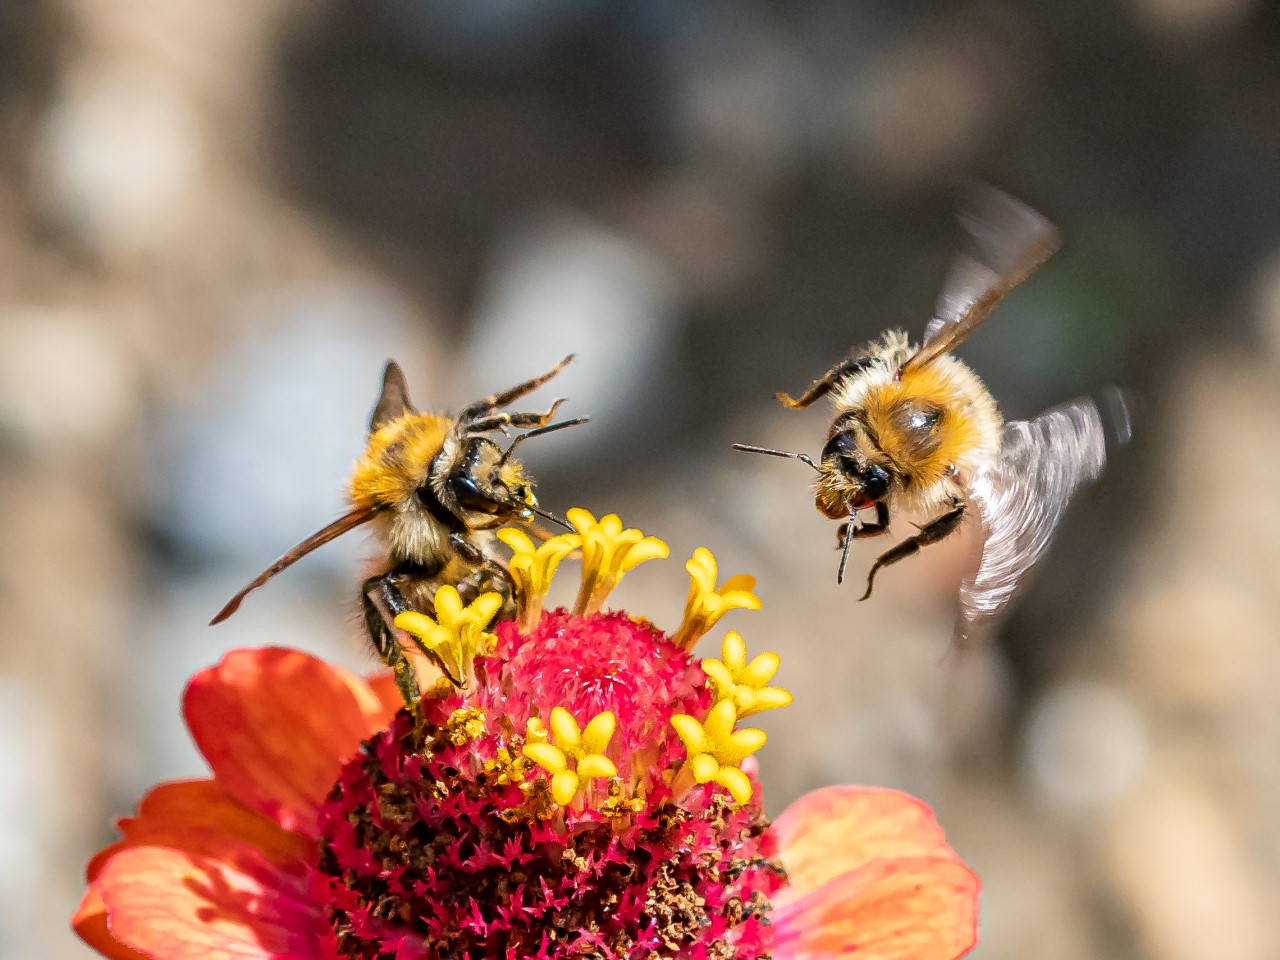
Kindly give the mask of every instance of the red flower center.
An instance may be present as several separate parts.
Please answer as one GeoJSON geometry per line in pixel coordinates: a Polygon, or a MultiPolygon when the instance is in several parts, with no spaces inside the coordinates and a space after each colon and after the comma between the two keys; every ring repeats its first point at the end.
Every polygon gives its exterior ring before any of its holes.
{"type": "Polygon", "coordinates": [[[344,956],[484,960],[499,958],[764,957],[771,951],[770,900],[786,877],[774,857],[774,839],[756,798],[740,808],[717,784],[676,786],[668,782],[684,751],[669,719],[677,713],[705,715],[711,698],[695,660],[657,631],[622,614],[575,615],[547,612],[528,636],[510,622],[500,624],[494,656],[476,659],[476,690],[423,701],[419,718],[404,710],[345,767],[321,814],[321,852],[313,877],[317,894],[326,902],[338,949],[344,956]],[[587,780],[571,804],[555,804],[547,775],[523,754],[531,719],[545,721],[556,706],[583,720],[610,710],[617,720],[608,751],[618,775],[587,780]]]}

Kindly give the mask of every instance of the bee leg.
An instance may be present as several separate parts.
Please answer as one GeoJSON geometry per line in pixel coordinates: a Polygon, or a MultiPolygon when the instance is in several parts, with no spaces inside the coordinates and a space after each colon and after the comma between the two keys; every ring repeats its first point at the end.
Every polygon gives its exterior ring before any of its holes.
{"type": "Polygon", "coordinates": [[[777,393],[774,397],[786,406],[794,409],[807,407],[831,391],[839,381],[869,367],[875,361],[870,357],[847,358],[833,367],[820,378],[812,382],[811,386],[798,398],[793,398],[785,393],[777,393]]]}
{"type": "Polygon", "coordinates": [[[513,619],[518,612],[513,587],[508,574],[504,571],[500,573],[488,567],[479,567],[470,575],[458,583],[457,587],[464,602],[470,603],[477,597],[486,593],[496,593],[502,598],[502,605],[496,619],[500,620],[513,619]]]}
{"type": "Polygon", "coordinates": [[[543,375],[530,379],[503,392],[490,395],[467,406],[459,415],[459,420],[463,425],[496,408],[504,406],[528,394],[557,375],[563,368],[573,360],[574,355],[570,354],[549,371],[543,375]]]}
{"type": "Polygon", "coordinates": [[[393,619],[400,613],[411,609],[403,595],[393,581],[394,574],[384,573],[369,578],[362,584],[361,597],[366,626],[376,652],[383,663],[391,669],[398,689],[407,706],[413,708],[419,702],[421,695],[417,678],[385,614],[373,597],[375,592],[393,619]]]}
{"type": "Polygon", "coordinates": [[[918,552],[924,546],[938,542],[957,530],[965,512],[965,504],[956,501],[951,510],[921,527],[918,533],[898,544],[878,557],[869,571],[866,591],[860,600],[864,600],[870,597],[875,575],[881,568],[897,562],[918,552]]]}
{"type": "Polygon", "coordinates": [[[463,601],[469,603],[482,593],[497,592],[503,599],[503,606],[499,614],[499,619],[511,619],[515,614],[515,586],[509,570],[500,562],[489,556],[459,534],[452,534],[449,543],[460,556],[475,565],[475,570],[456,584],[463,601]]]}
{"type": "Polygon", "coordinates": [[[500,429],[505,433],[508,427],[524,428],[545,426],[560,406],[565,402],[565,398],[557,398],[545,413],[500,413],[467,422],[465,427],[469,433],[482,433],[500,429]]]}
{"type": "Polygon", "coordinates": [[[838,526],[836,550],[844,549],[847,536],[851,534],[854,539],[863,539],[882,535],[887,532],[890,518],[889,507],[882,501],[875,503],[876,519],[870,522],[865,522],[851,528],[851,521],[845,521],[838,526]]]}

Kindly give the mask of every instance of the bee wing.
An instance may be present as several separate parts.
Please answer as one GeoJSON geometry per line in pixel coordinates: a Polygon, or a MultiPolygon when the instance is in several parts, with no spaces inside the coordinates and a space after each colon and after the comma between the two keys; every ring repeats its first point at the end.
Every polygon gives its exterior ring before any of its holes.
{"type": "Polygon", "coordinates": [[[303,557],[339,536],[373,519],[375,512],[374,507],[350,512],[295,546],[279,558],[237,593],[210,621],[210,627],[219,624],[235,613],[247,595],[265,584],[282,571],[303,557]]]}
{"type": "Polygon", "coordinates": [[[903,368],[926,365],[956,347],[973,332],[1005,295],[1021,283],[1056,250],[1060,239],[1056,228],[1044,217],[1014,198],[990,186],[977,185],[970,189],[962,204],[959,219],[966,236],[966,248],[955,260],[944,283],[932,318],[926,328],[920,349],[906,361],[903,368]]]}
{"type": "Polygon", "coordinates": [[[384,370],[382,389],[370,419],[369,430],[371,434],[390,422],[406,414],[418,413],[409,397],[407,381],[402,369],[396,361],[388,360],[384,370]]]}
{"type": "MultiPolygon", "coordinates": [[[[1021,579],[1045,552],[1077,486],[1100,476],[1106,457],[1106,432],[1094,401],[1085,398],[1050,409],[1034,420],[1009,422],[1004,426],[1000,459],[995,468],[975,477],[970,486],[970,498],[980,508],[985,536],[977,574],[961,583],[961,609],[956,628],[956,642],[973,640],[986,630],[1014,596],[1021,579]]],[[[1118,412],[1124,423],[1120,430],[1122,440],[1127,430],[1127,414],[1117,392],[1118,412]]]]}

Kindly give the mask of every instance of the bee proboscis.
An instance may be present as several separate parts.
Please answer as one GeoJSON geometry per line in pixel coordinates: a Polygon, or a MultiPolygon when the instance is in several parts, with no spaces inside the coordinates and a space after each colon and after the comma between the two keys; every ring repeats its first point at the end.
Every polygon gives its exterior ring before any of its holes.
{"type": "MultiPolygon", "coordinates": [[[[512,522],[531,522],[536,515],[561,525],[565,522],[540,508],[524,466],[511,455],[522,441],[586,422],[586,418],[551,421],[564,399],[557,399],[542,413],[498,411],[549,381],[574,359],[571,354],[546,373],[469,405],[457,416],[419,412],[411,402],[404,373],[394,360],[386,364],[381,393],[371,416],[367,448],[357,463],[348,486],[349,512],[289,550],[236,594],[210,622],[216,625],[235,613],[246,596],[310,552],[350,530],[371,522],[386,554],[376,573],[363,582],[360,593],[366,627],[378,656],[392,669],[406,703],[418,699],[417,681],[392,625],[395,616],[408,610],[432,612],[435,592],[443,584],[452,584],[467,598],[492,590],[502,595],[508,610],[512,602],[510,573],[491,553],[491,530],[512,522]],[[512,429],[523,430],[504,449],[489,435],[500,430],[506,436],[512,429]]],[[[434,658],[451,683],[463,687],[469,678],[451,676],[445,665],[434,658]]]]}
{"type": "MultiPolygon", "coordinates": [[[[984,542],[978,570],[962,584],[957,640],[972,636],[1007,605],[1023,576],[1044,552],[1075,488],[1100,474],[1106,457],[1106,433],[1094,401],[1084,398],[1056,407],[1029,421],[1003,422],[994,400],[974,371],[950,353],[984,321],[997,304],[1055,251],[1060,237],[1051,222],[1010,196],[990,187],[973,187],[959,218],[971,248],[955,260],[918,348],[900,331],[890,331],[833,366],[798,398],[776,395],[789,408],[803,408],[830,394],[836,412],[818,461],[804,454],[737,443],[737,450],[798,459],[816,470],[815,502],[822,515],[840,521],[838,581],[842,583],[852,541],[887,534],[893,509],[925,515],[918,532],[881,554],[871,566],[862,600],[869,597],[878,571],[952,535],[972,511],[982,515],[984,542]],[[860,512],[874,510],[874,520],[859,520],[860,512]]],[[[1121,439],[1127,439],[1128,423],[1122,395],[1113,394],[1121,439]]]]}

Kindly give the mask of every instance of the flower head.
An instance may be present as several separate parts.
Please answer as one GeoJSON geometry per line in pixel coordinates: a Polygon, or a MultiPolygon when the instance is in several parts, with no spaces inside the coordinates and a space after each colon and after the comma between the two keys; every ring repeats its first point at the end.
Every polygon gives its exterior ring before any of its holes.
{"type": "Polygon", "coordinates": [[[698,662],[689,641],[752,593],[740,577],[715,590],[715,559],[701,550],[689,564],[695,584],[684,626],[674,637],[625,613],[602,611],[610,587],[641,561],[667,555],[666,545],[607,517],[572,511],[576,531],[538,546],[510,536],[520,618],[492,623],[499,607],[484,595],[465,607],[452,587],[437,591],[434,616],[402,614],[396,621],[455,682],[438,685],[406,708],[389,678],[362,680],[299,652],[240,650],[193,678],[186,696],[187,723],[213,770],[213,780],[161,785],[121,827],[123,838],[90,862],[88,892],[74,920],[82,937],[105,955],[124,958],[370,958],[475,960],[601,958],[822,958],[855,951],[862,957],[954,960],[973,944],[977,880],[946,843],[926,806],[894,791],[836,787],[804,797],[771,826],[762,810],[753,754],[766,740],[762,731],[740,725],[740,718],[790,701],[772,681],[779,658],[766,652],[748,661],[741,636],[728,634],[719,661],[698,662]],[[576,610],[542,610],[542,594],[562,559],[581,548],[582,582],[576,610]]]}

